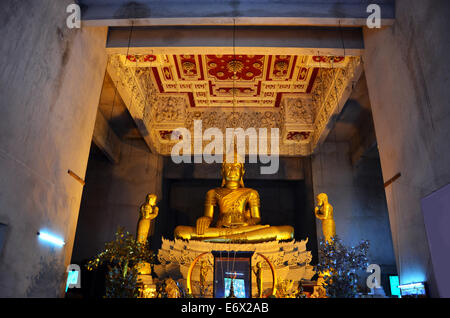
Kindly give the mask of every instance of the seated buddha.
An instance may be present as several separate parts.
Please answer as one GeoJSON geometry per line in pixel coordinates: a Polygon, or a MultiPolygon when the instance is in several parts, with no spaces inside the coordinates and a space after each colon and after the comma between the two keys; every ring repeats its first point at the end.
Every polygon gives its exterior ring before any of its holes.
{"type": "Polygon", "coordinates": [[[260,201],[258,192],[253,189],[244,187],[243,176],[245,172],[243,162],[235,153],[233,162],[223,162],[221,170],[222,178],[222,183],[221,187],[209,190],[206,195],[203,216],[197,219],[195,227],[187,226],[177,226],[173,235],[177,238],[187,240],[198,240],[210,242],[224,242],[247,243],[264,242],[277,240],[289,240],[293,239],[294,228],[290,226],[280,226],[260,225],[260,201]],[[211,225],[213,223],[214,209],[217,205],[219,211],[218,218],[213,228],[211,225]]]}

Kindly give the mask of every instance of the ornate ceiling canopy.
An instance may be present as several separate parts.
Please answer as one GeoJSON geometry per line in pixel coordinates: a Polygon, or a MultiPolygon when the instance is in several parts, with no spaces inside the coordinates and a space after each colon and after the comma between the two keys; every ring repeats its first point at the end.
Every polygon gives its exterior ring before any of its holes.
{"type": "Polygon", "coordinates": [[[327,124],[335,113],[339,112],[352,90],[352,83],[357,81],[361,73],[360,57],[272,55],[188,55],[145,54],[141,55],[111,55],[107,70],[151,149],[162,155],[170,155],[172,147],[178,141],[171,141],[171,135],[174,129],[183,127],[193,131],[194,120],[202,120],[202,129],[218,128],[225,134],[225,128],[279,128],[279,147],[280,155],[289,156],[308,155],[312,153],[317,144],[325,138],[330,128],[327,124]]]}

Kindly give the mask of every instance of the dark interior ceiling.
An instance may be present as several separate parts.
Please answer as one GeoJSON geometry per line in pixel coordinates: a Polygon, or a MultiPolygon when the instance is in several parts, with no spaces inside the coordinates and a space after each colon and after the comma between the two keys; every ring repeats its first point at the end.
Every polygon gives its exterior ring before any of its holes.
{"type": "Polygon", "coordinates": [[[142,137],[134,121],[125,105],[112,80],[107,72],[105,79],[99,104],[99,110],[107,120],[110,126],[120,139],[138,139],[142,137]]]}
{"type": "Polygon", "coordinates": [[[353,91],[348,100],[343,107],[340,114],[338,116],[334,127],[333,136],[328,138],[334,138],[331,140],[342,141],[349,141],[351,137],[359,131],[361,123],[372,116],[370,102],[368,95],[366,80],[363,73],[357,83],[356,81],[353,91]]]}
{"type": "Polygon", "coordinates": [[[327,138],[327,141],[342,142],[350,142],[350,157],[354,165],[362,158],[379,158],[374,128],[371,108],[365,74],[363,73],[357,83],[355,83],[354,88],[348,100],[343,107],[340,113],[335,119],[334,126],[327,138]]]}

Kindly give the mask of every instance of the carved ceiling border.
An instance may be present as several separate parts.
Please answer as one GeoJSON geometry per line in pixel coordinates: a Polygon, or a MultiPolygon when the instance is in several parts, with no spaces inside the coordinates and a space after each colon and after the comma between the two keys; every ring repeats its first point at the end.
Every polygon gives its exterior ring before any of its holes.
{"type": "Polygon", "coordinates": [[[148,77],[153,75],[145,68],[133,68],[125,66],[118,55],[111,55],[107,69],[120,95],[135,121],[140,131],[151,150],[162,155],[170,155],[172,146],[175,142],[166,137],[170,131],[179,127],[185,127],[193,131],[193,119],[202,119],[205,128],[216,127],[223,130],[227,127],[258,128],[280,128],[280,155],[289,156],[306,156],[311,154],[318,143],[324,140],[329,131],[327,124],[333,115],[339,110],[346,101],[352,90],[352,83],[357,81],[362,71],[360,57],[352,57],[350,62],[343,68],[324,68],[320,70],[312,90],[311,97],[298,98],[287,95],[283,98],[280,108],[276,110],[258,109],[252,108],[243,113],[242,108],[220,109],[215,108],[198,110],[187,107],[189,102],[186,98],[177,96],[161,96],[148,77]]]}
{"type": "Polygon", "coordinates": [[[314,122],[314,132],[311,142],[313,148],[325,139],[332,127],[328,124],[332,117],[341,111],[344,105],[348,99],[353,89],[354,84],[357,82],[362,73],[363,69],[360,57],[352,57],[351,60],[345,68],[329,68],[320,70],[312,90],[312,99],[317,111],[314,122]]]}

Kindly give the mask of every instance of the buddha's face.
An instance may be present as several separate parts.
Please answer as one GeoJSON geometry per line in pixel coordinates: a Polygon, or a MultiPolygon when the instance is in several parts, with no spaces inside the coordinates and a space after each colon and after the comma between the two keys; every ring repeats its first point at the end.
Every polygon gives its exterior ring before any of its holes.
{"type": "Polygon", "coordinates": [[[321,207],[327,202],[327,197],[322,194],[318,194],[320,195],[317,195],[316,200],[317,200],[317,204],[320,208],[321,207]]]}
{"type": "Polygon", "coordinates": [[[244,173],[243,165],[240,163],[227,163],[223,165],[222,170],[222,175],[224,179],[228,182],[230,181],[233,182],[239,182],[241,179],[244,173]]]}
{"type": "Polygon", "coordinates": [[[317,196],[316,198],[317,204],[319,207],[323,205],[323,202],[321,197],[317,196]]]}
{"type": "Polygon", "coordinates": [[[156,201],[156,196],[154,195],[148,195],[147,197],[147,201],[150,205],[154,206],[152,205],[155,205],[156,201]]]}

